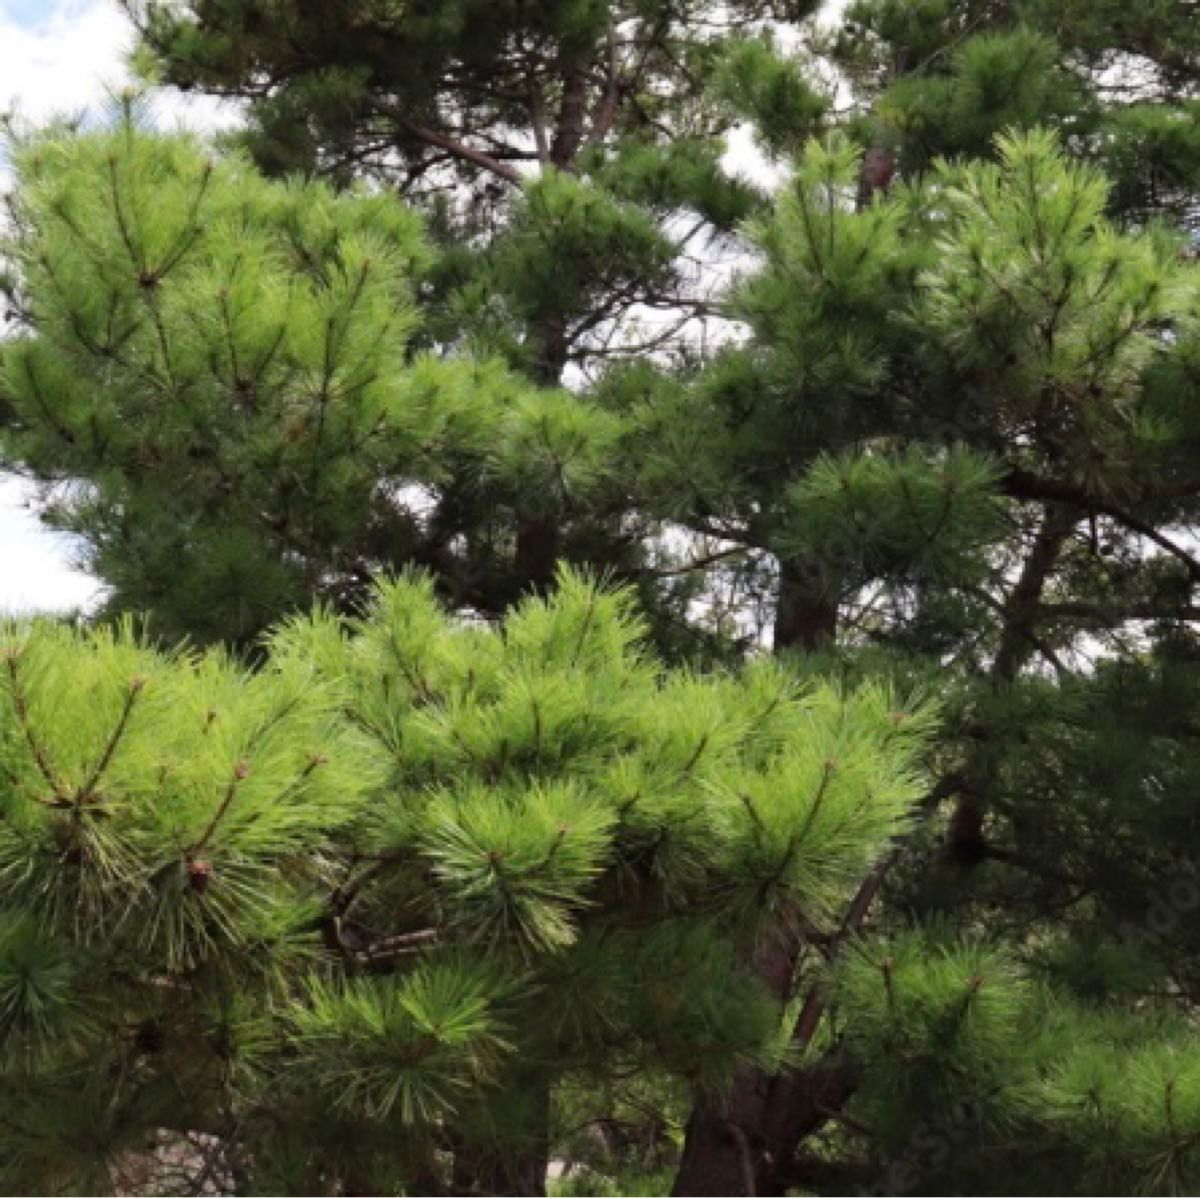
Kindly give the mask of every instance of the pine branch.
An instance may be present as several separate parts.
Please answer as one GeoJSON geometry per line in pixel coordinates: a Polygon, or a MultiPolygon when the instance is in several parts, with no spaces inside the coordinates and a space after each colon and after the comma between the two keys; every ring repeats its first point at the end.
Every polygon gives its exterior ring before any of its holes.
{"type": "MultiPolygon", "coordinates": [[[[1193,581],[1200,581],[1200,561],[1153,526],[1117,504],[1067,480],[1046,478],[1019,469],[1008,472],[1000,481],[1001,492],[1011,497],[1025,500],[1036,499],[1063,502],[1088,511],[1107,515],[1130,530],[1145,537],[1176,558],[1184,565],[1193,581]]],[[[1143,499],[1185,498],[1200,493],[1200,483],[1187,483],[1158,488],[1144,488],[1141,495],[1143,499]]]]}
{"type": "Polygon", "coordinates": [[[114,215],[121,240],[129,257],[139,282],[147,277],[147,269],[140,250],[133,237],[131,228],[128,223],[122,202],[117,174],[117,165],[115,157],[110,157],[108,165],[109,169],[110,192],[114,215]]]}
{"type": "Polygon", "coordinates": [[[220,802],[217,808],[201,836],[186,851],[185,855],[189,857],[201,851],[207,846],[221,821],[228,811],[240,785],[249,774],[249,767],[246,762],[240,761],[235,764],[232,775],[220,802]]]}
{"type": "MultiPolygon", "coordinates": [[[[1006,632],[1011,629],[1013,636],[1024,640],[1036,649],[1054,669],[1060,678],[1067,677],[1070,672],[1064,662],[1045,640],[1038,636],[1029,628],[1023,625],[1008,625],[1006,632]]],[[[1002,617],[1006,615],[1005,605],[995,598],[982,587],[968,585],[964,589],[1002,617]]],[[[1010,646],[1009,655],[1016,653],[1016,646],[1010,646]]],[[[1040,609],[1035,607],[1028,610],[1035,615],[1040,609]]],[[[1008,655],[1003,660],[998,652],[996,661],[1007,660],[1008,655]]]]}
{"type": "Polygon", "coordinates": [[[578,63],[565,63],[562,70],[563,92],[554,136],[550,149],[550,159],[552,164],[561,170],[569,170],[573,165],[583,140],[586,111],[587,78],[583,66],[578,63]]]}
{"type": "Polygon", "coordinates": [[[383,937],[352,953],[351,958],[357,964],[363,966],[377,965],[390,962],[419,952],[438,941],[442,934],[440,929],[428,928],[416,931],[383,937]]]}
{"type": "Polygon", "coordinates": [[[542,94],[535,81],[530,80],[530,92],[527,106],[538,159],[544,166],[550,163],[550,147],[542,94]]]}
{"type": "Polygon", "coordinates": [[[412,120],[398,105],[375,98],[371,105],[376,111],[392,120],[405,132],[419,141],[450,153],[453,157],[481,168],[510,183],[519,184],[522,179],[520,172],[494,156],[412,120]]]}
{"type": "MultiPolygon", "coordinates": [[[[833,958],[860,929],[889,872],[902,857],[904,849],[915,833],[915,829],[899,841],[864,877],[847,907],[837,931],[829,941],[829,958],[833,958]]],[[[793,1030],[792,1041],[800,1050],[806,1047],[812,1040],[824,1011],[824,998],[818,986],[809,991],[793,1030]]],[[[924,816],[931,814],[941,802],[963,788],[963,778],[957,771],[944,776],[919,802],[917,809],[924,816]]]]}
{"type": "Polygon", "coordinates": [[[588,146],[597,145],[604,140],[612,129],[618,113],[622,84],[619,72],[617,45],[613,25],[610,19],[606,37],[605,84],[602,96],[593,114],[591,128],[588,133],[587,142],[588,146]]]}
{"type": "Polygon", "coordinates": [[[1200,621],[1200,606],[1184,603],[1173,605],[1167,603],[1137,602],[1112,606],[1082,602],[1055,602],[1038,605],[1037,612],[1039,618],[1051,619],[1060,618],[1075,618],[1098,621],[1110,625],[1115,625],[1131,620],[1174,620],[1182,622],[1200,621]]]}
{"type": "Polygon", "coordinates": [[[661,578],[678,576],[702,569],[731,557],[744,555],[748,549],[742,545],[736,545],[698,557],[682,565],[668,568],[652,568],[645,571],[648,575],[661,578]]]}
{"type": "Polygon", "coordinates": [[[59,804],[67,802],[65,789],[50,761],[47,751],[38,738],[33,728],[26,697],[20,681],[18,665],[20,654],[18,650],[12,649],[5,654],[5,660],[13,709],[37,769],[49,787],[59,804]]]}
{"type": "Polygon", "coordinates": [[[82,803],[94,798],[95,788],[110,764],[126,730],[135,705],[146,684],[146,678],[137,674],[130,681],[126,696],[119,717],[101,754],[88,779],[78,791],[78,801],[82,803]]]}

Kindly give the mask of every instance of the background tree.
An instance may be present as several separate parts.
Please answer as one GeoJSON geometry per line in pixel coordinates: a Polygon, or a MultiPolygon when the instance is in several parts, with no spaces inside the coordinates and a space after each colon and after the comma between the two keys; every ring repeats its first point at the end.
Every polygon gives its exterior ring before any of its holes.
{"type": "Polygon", "coordinates": [[[595,486],[620,428],[614,418],[558,390],[533,388],[494,359],[436,355],[413,344],[420,319],[413,293],[430,255],[416,214],[386,194],[337,194],[323,183],[269,183],[238,158],[214,160],[195,141],[143,138],[127,105],[112,134],[99,138],[54,137],[32,141],[14,155],[19,182],[6,249],[19,331],[3,349],[7,437],[13,459],[52,491],[47,519],[82,536],[92,566],[112,588],[109,609],[152,613],[162,632],[249,642],[277,616],[320,597],[351,605],[378,571],[417,561],[435,568],[451,601],[496,612],[520,592],[503,538],[524,495],[574,502],[595,486]],[[481,528],[455,506],[467,486],[495,509],[481,528]]]}
{"type": "MultiPolygon", "coordinates": [[[[888,155],[915,186],[881,202],[834,153],[810,153],[757,239],[768,264],[736,300],[758,336],[687,386],[643,380],[641,393],[669,413],[674,395],[706,397],[714,467],[702,511],[720,511],[722,533],[779,561],[776,638],[809,645],[838,631],[843,650],[874,642],[914,653],[962,680],[963,715],[947,729],[958,741],[938,792],[955,802],[893,874],[893,918],[904,923],[950,912],[959,928],[985,927],[1026,951],[1050,929],[1087,940],[1087,954],[1062,953],[1054,977],[1095,997],[1097,988],[1120,1010],[1118,975],[1127,967],[1160,999],[1177,992],[1170,975],[1188,954],[1147,966],[1142,935],[1132,965],[1126,940],[1156,901],[1145,873],[1139,886],[1113,855],[1156,856],[1167,839],[1182,850],[1169,867],[1187,877],[1192,838],[1167,831],[1132,793],[1158,789],[1157,769],[1139,752],[1131,792],[1113,781],[1082,783],[1111,752],[1090,734],[1114,691],[1092,681],[1097,654],[1112,651],[1122,679],[1156,689],[1164,660],[1191,655],[1180,623],[1190,621],[1194,390],[1184,379],[1192,317],[1190,250],[1180,227],[1193,205],[1185,151],[1168,167],[1150,131],[1191,128],[1173,48],[1161,42],[1135,62],[1138,20],[1108,33],[1091,9],[1075,23],[1061,6],[860,5],[830,43],[844,65],[875,63],[879,73],[861,81],[872,104],[850,126],[873,152],[888,155]],[[1040,139],[986,141],[1002,123],[1057,125],[1082,155],[1110,167],[1116,187],[1049,159],[1040,139]],[[929,165],[933,152],[990,157],[998,149],[1003,169],[929,165]],[[727,475],[720,465],[731,444],[746,454],[727,475]]],[[[1062,1145],[1025,1157],[1038,1139],[972,1132],[923,1168],[921,1184],[974,1192],[1001,1160],[1004,1188],[1091,1186],[1086,1158],[1075,1181],[1040,1171],[1062,1145]]],[[[752,1076],[718,1111],[755,1145],[759,1190],[773,1193],[797,1129],[772,1122],[789,1089],[752,1076]]],[[[742,1145],[708,1121],[676,1192],[723,1192],[744,1169],[742,1145]]],[[[919,1102],[917,1130],[951,1140],[949,1106],[919,1102]]],[[[784,1179],[839,1185],[811,1154],[784,1179]]],[[[823,1064],[800,1087],[830,1106],[823,1064]]],[[[893,1115],[913,1097],[907,1088],[885,1097],[893,1115]]],[[[835,1095],[853,1086],[854,1069],[842,1069],[835,1095]]],[[[1179,1165],[1179,1140],[1158,1180],[1179,1165]]]]}
{"type": "MultiPolygon", "coordinates": [[[[441,344],[485,345],[543,386],[593,373],[607,361],[698,338],[692,318],[706,316],[712,284],[698,265],[763,199],[756,189],[721,168],[723,136],[736,112],[747,107],[773,117],[786,110],[788,138],[818,119],[827,102],[795,70],[758,45],[730,38],[776,17],[804,18],[817,1],[737,4],[618,3],[574,4],[262,4],[126,4],[142,35],[142,60],[151,78],[248,101],[249,128],[237,137],[266,171],[375,178],[430,211],[439,257],[427,291],[441,317],[428,331],[441,344]]],[[[527,491],[514,535],[518,581],[545,588],[560,556],[632,570],[655,522],[622,495],[584,509],[553,493],[527,491]]],[[[449,489],[455,506],[482,522],[493,505],[467,482],[449,489]]]]}

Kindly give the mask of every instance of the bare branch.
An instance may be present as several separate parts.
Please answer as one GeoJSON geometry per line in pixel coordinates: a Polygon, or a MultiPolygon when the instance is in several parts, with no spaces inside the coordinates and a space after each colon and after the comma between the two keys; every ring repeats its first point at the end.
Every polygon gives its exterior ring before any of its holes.
{"type": "MultiPolygon", "coordinates": [[[[374,109],[394,122],[404,131],[419,141],[447,152],[459,160],[470,163],[513,184],[520,184],[522,176],[516,168],[490,154],[480,150],[412,120],[399,106],[382,100],[375,100],[371,102],[374,109]]],[[[512,153],[516,156],[522,152],[514,149],[512,153]]]]}
{"type": "Polygon", "coordinates": [[[1200,606],[1184,603],[1173,605],[1166,603],[1137,602],[1108,606],[1078,602],[1057,602],[1041,604],[1037,609],[1039,618],[1074,618],[1097,621],[1110,625],[1115,625],[1131,620],[1175,620],[1183,622],[1200,621],[1200,606]]]}
{"type": "Polygon", "coordinates": [[[360,965],[380,964],[419,952],[439,939],[442,933],[436,928],[428,928],[412,932],[396,934],[378,939],[352,954],[352,959],[360,965]]]}

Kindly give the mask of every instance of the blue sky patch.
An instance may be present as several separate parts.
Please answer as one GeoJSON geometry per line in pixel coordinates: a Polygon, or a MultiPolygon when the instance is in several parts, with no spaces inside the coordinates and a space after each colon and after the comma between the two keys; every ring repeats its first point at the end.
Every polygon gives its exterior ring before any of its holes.
{"type": "Polygon", "coordinates": [[[32,28],[51,18],[61,6],[60,0],[0,0],[0,17],[20,25],[32,28]]]}

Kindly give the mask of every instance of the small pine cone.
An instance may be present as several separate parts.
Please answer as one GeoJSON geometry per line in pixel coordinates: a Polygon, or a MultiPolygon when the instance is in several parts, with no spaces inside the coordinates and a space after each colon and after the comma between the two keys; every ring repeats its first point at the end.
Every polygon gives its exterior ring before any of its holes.
{"type": "Polygon", "coordinates": [[[154,1020],[147,1020],[138,1026],[135,1033],[135,1042],[138,1049],[144,1054],[153,1055],[161,1052],[165,1044],[166,1037],[162,1025],[154,1020]]]}
{"type": "Polygon", "coordinates": [[[202,860],[189,860],[186,865],[189,883],[194,891],[201,894],[205,892],[213,876],[213,867],[209,862],[202,860]]]}

